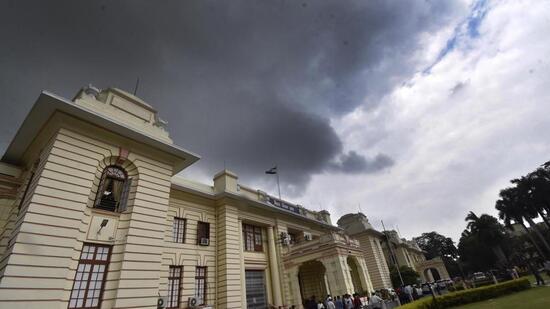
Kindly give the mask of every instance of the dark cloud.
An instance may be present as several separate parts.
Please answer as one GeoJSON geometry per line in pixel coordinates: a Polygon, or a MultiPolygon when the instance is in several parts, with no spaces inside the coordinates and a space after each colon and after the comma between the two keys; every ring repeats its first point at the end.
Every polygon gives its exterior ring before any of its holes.
{"type": "Polygon", "coordinates": [[[458,5],[445,1],[404,2],[400,1],[332,1],[307,2],[287,1],[118,1],[114,2],[34,1],[8,1],[0,3],[0,89],[4,114],[0,115],[2,146],[6,145],[40,91],[45,88],[70,98],[82,86],[91,83],[100,87],[114,86],[124,89],[133,89],[136,78],[140,76],[141,84],[138,95],[159,109],[177,143],[204,156],[195,168],[210,174],[222,168],[224,161],[248,182],[262,183],[263,171],[276,162],[281,168],[290,193],[299,194],[312,175],[334,167],[334,160],[338,161],[342,172],[373,172],[390,165],[391,160],[384,156],[369,160],[356,153],[342,154],[342,144],[328,120],[347,113],[360,105],[374,106],[382,95],[416,70],[410,54],[419,47],[419,34],[436,30],[447,23],[458,5]]]}
{"type": "Polygon", "coordinates": [[[451,96],[455,95],[459,93],[467,86],[469,81],[468,80],[463,82],[461,81],[457,82],[450,90],[451,96]]]}
{"type": "Polygon", "coordinates": [[[337,162],[331,164],[329,168],[332,171],[347,173],[351,174],[370,173],[376,172],[385,169],[395,164],[392,158],[388,156],[383,154],[379,154],[371,159],[367,159],[354,151],[350,151],[350,152],[346,154],[342,154],[337,162]]]}

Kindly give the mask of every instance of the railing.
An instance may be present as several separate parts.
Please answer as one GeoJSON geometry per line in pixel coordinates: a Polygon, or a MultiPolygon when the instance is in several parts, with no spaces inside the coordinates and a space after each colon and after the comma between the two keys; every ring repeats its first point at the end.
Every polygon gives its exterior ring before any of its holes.
{"type": "Polygon", "coordinates": [[[292,244],[290,246],[290,252],[294,252],[299,251],[306,249],[310,247],[321,246],[327,244],[340,244],[353,247],[355,248],[359,248],[359,242],[355,239],[351,238],[346,235],[338,233],[328,233],[322,235],[318,238],[308,241],[302,241],[298,243],[292,244]]]}

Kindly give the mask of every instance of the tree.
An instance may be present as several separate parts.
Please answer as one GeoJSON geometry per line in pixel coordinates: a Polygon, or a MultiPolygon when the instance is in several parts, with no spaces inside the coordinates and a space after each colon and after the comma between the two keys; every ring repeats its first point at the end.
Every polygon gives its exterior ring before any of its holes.
{"type": "Polygon", "coordinates": [[[426,259],[432,259],[438,257],[456,258],[458,253],[455,245],[452,239],[433,231],[432,232],[424,233],[420,236],[415,238],[414,239],[419,246],[425,253],[426,259]]]}
{"type": "MultiPolygon", "coordinates": [[[[405,266],[400,266],[399,271],[400,269],[401,276],[405,285],[412,285],[417,284],[420,277],[418,273],[413,269],[411,267],[405,266]]],[[[401,286],[401,281],[396,267],[391,265],[390,270],[390,275],[392,283],[394,287],[398,287],[401,286]]]]}
{"type": "Polygon", "coordinates": [[[543,220],[547,228],[550,229],[550,222],[547,216],[550,209],[550,171],[543,168],[538,168],[538,169],[519,179],[512,180],[512,183],[516,183],[519,188],[523,189],[528,200],[529,205],[543,220]]]}
{"type": "Polygon", "coordinates": [[[493,250],[482,241],[480,239],[477,234],[474,234],[467,230],[464,230],[458,244],[458,251],[460,256],[460,260],[464,266],[465,270],[469,272],[484,271],[492,268],[497,264],[498,260],[493,250]]]}
{"type": "Polygon", "coordinates": [[[519,202],[517,201],[518,197],[517,188],[511,187],[500,191],[499,195],[500,199],[496,201],[495,207],[499,212],[499,218],[504,221],[506,227],[512,230],[512,221],[522,226],[530,240],[531,243],[536,249],[543,258],[545,255],[536,242],[533,238],[529,230],[524,222],[524,210],[521,206],[519,202]]]}
{"type": "Polygon", "coordinates": [[[414,238],[419,247],[425,252],[426,259],[432,259],[440,256],[452,278],[453,277],[461,275],[459,266],[456,260],[458,257],[458,251],[452,239],[433,231],[432,232],[424,233],[421,236],[414,238]]]}
{"type": "Polygon", "coordinates": [[[475,238],[475,243],[491,249],[497,259],[503,262],[507,262],[507,258],[502,249],[502,244],[507,238],[504,227],[495,217],[485,214],[478,216],[471,211],[466,217],[468,236],[470,241],[475,238]]]}

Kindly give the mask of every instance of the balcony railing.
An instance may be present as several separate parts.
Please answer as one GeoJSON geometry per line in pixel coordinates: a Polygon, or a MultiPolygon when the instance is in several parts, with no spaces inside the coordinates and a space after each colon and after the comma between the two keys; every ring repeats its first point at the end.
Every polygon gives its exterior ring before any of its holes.
{"type": "Polygon", "coordinates": [[[346,246],[355,248],[359,248],[359,241],[346,235],[339,233],[335,232],[331,232],[322,235],[319,237],[309,241],[304,240],[289,246],[289,253],[291,254],[300,251],[308,251],[315,248],[332,244],[338,244],[346,246]]]}

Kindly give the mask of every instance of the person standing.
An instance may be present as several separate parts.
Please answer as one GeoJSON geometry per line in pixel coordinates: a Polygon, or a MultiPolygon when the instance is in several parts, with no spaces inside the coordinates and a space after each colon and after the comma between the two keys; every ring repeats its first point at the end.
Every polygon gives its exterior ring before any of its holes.
{"type": "Polygon", "coordinates": [[[416,286],[416,292],[418,296],[418,298],[421,298],[423,296],[423,292],[422,288],[419,287],[421,286],[416,286]]]}
{"type": "Polygon", "coordinates": [[[372,293],[372,295],[369,300],[369,305],[374,309],[381,309],[382,307],[382,302],[383,302],[382,298],[379,297],[376,293],[372,293]]]}
{"type": "Polygon", "coordinates": [[[340,296],[336,296],[335,305],[336,309],[344,309],[344,304],[340,296]]]}
{"type": "Polygon", "coordinates": [[[358,293],[354,293],[353,296],[353,308],[356,309],[361,309],[362,305],[362,303],[358,293]]]}
{"type": "Polygon", "coordinates": [[[316,298],[317,297],[313,296],[306,302],[306,304],[305,308],[308,309],[317,309],[317,305],[316,298]]]}
{"type": "Polygon", "coordinates": [[[545,285],[545,281],[544,280],[537,269],[529,262],[527,263],[528,267],[533,274],[535,278],[537,281],[537,286],[544,285],[545,285]]]}
{"type": "Polygon", "coordinates": [[[327,294],[326,298],[324,299],[323,303],[325,306],[325,308],[328,307],[328,299],[332,297],[331,296],[330,294],[327,294]]]}
{"type": "Polygon", "coordinates": [[[344,309],[353,309],[353,303],[351,297],[351,295],[347,294],[345,294],[344,297],[344,309]]]}
{"type": "Polygon", "coordinates": [[[333,302],[332,297],[328,297],[327,300],[326,305],[326,309],[336,309],[335,303],[333,302]]]}
{"type": "Polygon", "coordinates": [[[404,291],[407,297],[409,302],[415,301],[414,300],[413,296],[412,293],[413,295],[413,290],[411,286],[409,285],[408,285],[404,287],[404,291]]]}

